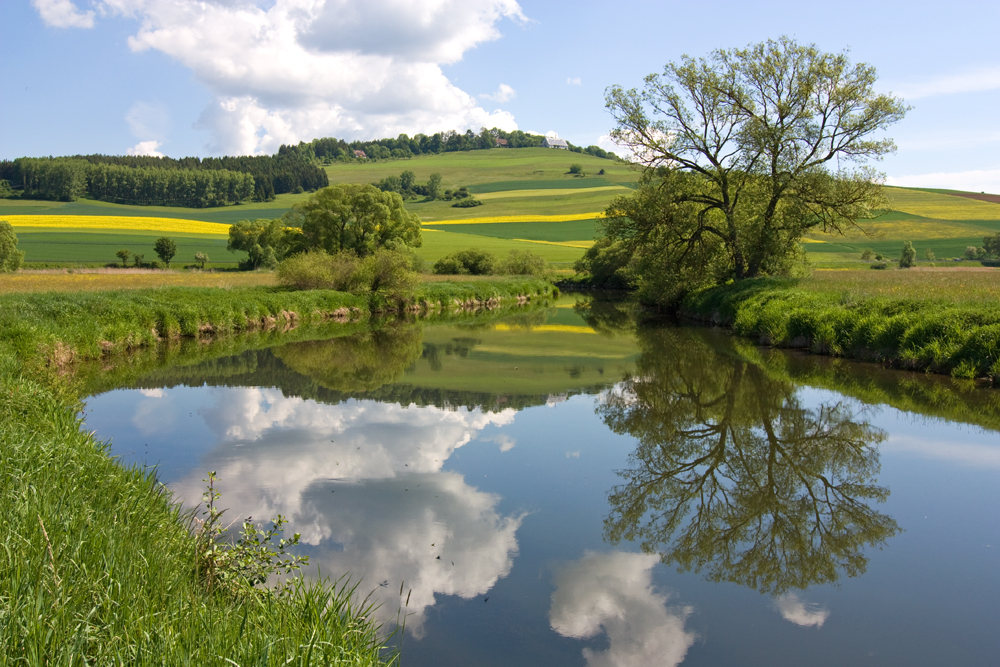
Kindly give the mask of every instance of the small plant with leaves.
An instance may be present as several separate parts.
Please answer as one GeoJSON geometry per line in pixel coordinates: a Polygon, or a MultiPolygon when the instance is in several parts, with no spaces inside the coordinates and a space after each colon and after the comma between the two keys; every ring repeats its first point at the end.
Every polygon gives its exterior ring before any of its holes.
{"type": "Polygon", "coordinates": [[[204,481],[208,485],[202,498],[204,505],[203,518],[196,533],[198,544],[198,571],[208,591],[219,590],[236,595],[243,593],[267,591],[281,595],[287,589],[287,585],[280,585],[273,589],[257,588],[266,584],[271,575],[295,573],[308,563],[308,556],[294,556],[287,553],[287,549],[299,544],[300,534],[296,533],[289,539],[279,537],[287,520],[279,514],[266,529],[252,522],[252,516],[243,521],[239,537],[232,544],[224,538],[229,526],[224,526],[222,519],[226,509],[219,509],[217,502],[222,496],[215,485],[219,480],[215,471],[210,471],[204,481]]]}

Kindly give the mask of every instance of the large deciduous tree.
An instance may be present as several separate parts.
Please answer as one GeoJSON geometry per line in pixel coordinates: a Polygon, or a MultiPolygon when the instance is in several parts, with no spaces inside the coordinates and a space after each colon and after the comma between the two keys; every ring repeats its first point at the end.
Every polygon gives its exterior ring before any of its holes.
{"type": "Polygon", "coordinates": [[[784,37],[738,49],[713,51],[707,58],[683,57],[680,62],[667,64],[663,73],[646,76],[643,90],[610,87],[605,101],[617,124],[611,137],[629,148],[646,171],[634,199],[620,198],[608,209],[607,237],[630,247],[640,283],[673,272],[670,289],[648,289],[663,298],[676,298],[678,291],[729,276],[737,280],[786,271],[804,232],[816,229],[836,233],[864,229],[859,221],[872,218],[887,207],[880,184],[881,178],[867,163],[895,150],[895,143],[879,134],[904,116],[906,108],[899,98],[875,92],[876,70],[867,63],[852,64],[846,53],[830,54],[784,37]]]}
{"type": "Polygon", "coordinates": [[[420,220],[418,216],[405,210],[401,196],[395,192],[384,192],[371,185],[341,184],[321,189],[305,201],[295,206],[286,219],[290,225],[301,227],[302,240],[307,248],[319,248],[331,253],[349,249],[364,257],[378,249],[401,249],[421,246],[420,220]]]}
{"type": "Polygon", "coordinates": [[[263,266],[274,268],[283,254],[289,236],[281,219],[258,219],[254,220],[241,220],[230,227],[227,248],[230,252],[242,251],[248,253],[248,259],[239,263],[242,269],[255,270],[263,266]]]}

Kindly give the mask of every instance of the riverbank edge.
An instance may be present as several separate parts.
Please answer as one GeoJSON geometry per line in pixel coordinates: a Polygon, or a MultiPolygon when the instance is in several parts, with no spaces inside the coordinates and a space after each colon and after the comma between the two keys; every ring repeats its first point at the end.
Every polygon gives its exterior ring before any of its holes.
{"type": "MultiPolygon", "coordinates": [[[[356,329],[359,322],[391,311],[383,302],[374,310],[366,297],[327,291],[300,292],[271,288],[163,288],[102,293],[58,293],[0,296],[0,471],[7,482],[0,491],[0,508],[5,518],[0,534],[0,599],[7,608],[0,622],[0,663],[45,664],[87,662],[126,664],[282,664],[290,657],[308,657],[320,665],[335,657],[355,656],[358,664],[393,664],[397,655],[384,652],[384,640],[366,608],[351,607],[349,590],[337,582],[300,586],[287,596],[237,599],[207,592],[197,578],[191,515],[183,513],[149,470],[119,465],[93,433],[83,432],[71,372],[76,361],[110,359],[128,351],[186,338],[205,341],[221,336],[269,332],[268,338],[313,324],[356,329]]],[[[508,281],[424,284],[410,301],[395,305],[395,312],[436,316],[519,304],[558,293],[542,280],[512,279],[508,281]]]]}
{"type": "Polygon", "coordinates": [[[677,310],[681,318],[705,324],[730,327],[736,334],[766,346],[808,350],[813,353],[879,363],[890,367],[930,372],[986,382],[995,386],[1000,383],[1000,306],[989,308],[966,306],[945,301],[908,298],[850,298],[800,289],[794,279],[759,278],[695,291],[687,295],[677,310]]]}

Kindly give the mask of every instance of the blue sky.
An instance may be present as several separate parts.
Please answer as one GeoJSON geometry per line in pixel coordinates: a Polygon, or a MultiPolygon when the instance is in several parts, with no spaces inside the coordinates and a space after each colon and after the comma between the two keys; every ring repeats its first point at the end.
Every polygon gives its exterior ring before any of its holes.
{"type": "Polygon", "coordinates": [[[828,51],[850,50],[852,59],[877,66],[881,90],[901,95],[914,109],[889,132],[900,148],[880,165],[891,183],[1000,192],[1000,54],[994,33],[1000,21],[1000,3],[953,2],[946,6],[896,2],[720,2],[710,4],[581,0],[573,3],[497,0],[6,0],[0,4],[0,30],[7,55],[0,87],[0,158],[48,154],[158,152],[173,156],[273,152],[279,144],[323,136],[366,138],[494,125],[538,132],[553,131],[577,144],[600,143],[612,127],[602,99],[607,85],[639,86],[643,76],[684,54],[700,55],[785,34],[828,51]]]}

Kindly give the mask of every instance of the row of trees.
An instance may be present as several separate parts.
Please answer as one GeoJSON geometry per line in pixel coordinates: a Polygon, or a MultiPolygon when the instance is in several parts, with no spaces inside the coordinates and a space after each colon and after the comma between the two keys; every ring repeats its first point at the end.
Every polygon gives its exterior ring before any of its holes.
{"type": "Polygon", "coordinates": [[[18,188],[21,197],[69,201],[85,196],[104,201],[128,204],[203,207],[230,204],[246,200],[261,201],[273,200],[276,194],[311,191],[327,186],[329,181],[325,171],[315,163],[309,152],[285,148],[276,156],[255,156],[175,159],[146,156],[116,156],[94,155],[57,158],[25,158],[0,162],[0,197],[19,194],[11,188],[18,188]]]}
{"type": "MultiPolygon", "coordinates": [[[[463,133],[455,131],[439,132],[431,135],[417,134],[412,137],[401,133],[396,139],[388,138],[366,141],[347,141],[331,137],[316,139],[310,142],[300,142],[296,147],[282,146],[280,150],[296,150],[324,161],[348,161],[357,159],[354,151],[362,151],[367,159],[378,160],[408,158],[419,155],[458,151],[482,150],[498,147],[498,140],[503,140],[508,148],[540,147],[545,137],[541,135],[528,134],[518,130],[509,132],[496,128],[488,129],[482,128],[478,134],[470,129],[463,133]]],[[[614,159],[615,155],[593,144],[585,148],[569,144],[571,151],[590,154],[602,158],[614,159]]]]}

